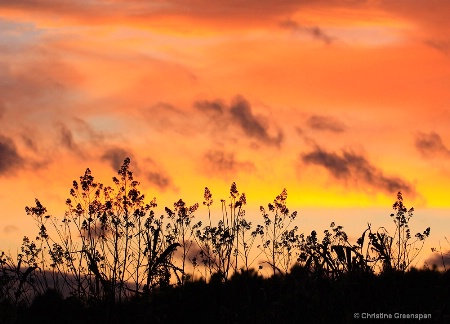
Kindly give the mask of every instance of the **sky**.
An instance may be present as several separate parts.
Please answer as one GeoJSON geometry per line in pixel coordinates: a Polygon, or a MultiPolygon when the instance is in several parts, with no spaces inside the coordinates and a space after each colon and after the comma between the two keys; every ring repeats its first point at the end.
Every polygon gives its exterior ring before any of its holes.
{"type": "MultiPolygon", "coordinates": [[[[389,216],[398,191],[402,191],[406,206],[416,210],[411,226],[413,233],[432,227],[426,250],[441,244],[443,250],[450,249],[446,236],[450,233],[450,127],[450,2],[437,0],[361,1],[232,0],[222,1],[184,0],[151,1],[129,0],[57,0],[0,0],[0,206],[0,249],[14,251],[21,242],[21,237],[36,232],[33,222],[26,215],[24,209],[39,198],[53,216],[62,217],[71,184],[89,167],[97,180],[108,185],[125,157],[131,157],[131,168],[149,200],[156,196],[160,212],[181,198],[189,204],[202,203],[204,187],[209,187],[216,201],[228,199],[230,184],[236,181],[239,191],[247,194],[247,216],[255,223],[262,222],[258,206],[270,202],[286,187],[288,192],[288,207],[299,212],[299,231],[325,230],[332,220],[342,225],[355,240],[368,225],[394,228],[389,216]]],[[[197,217],[201,219],[206,210],[200,209],[197,217]]]]}

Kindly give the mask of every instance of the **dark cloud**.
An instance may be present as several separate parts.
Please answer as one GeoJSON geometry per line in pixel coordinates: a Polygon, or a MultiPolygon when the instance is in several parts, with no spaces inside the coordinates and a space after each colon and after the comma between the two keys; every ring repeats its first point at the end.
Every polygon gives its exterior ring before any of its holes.
{"type": "Polygon", "coordinates": [[[441,139],[440,135],[434,132],[428,134],[422,133],[417,133],[415,143],[416,148],[420,153],[423,157],[428,158],[437,157],[450,157],[450,151],[444,144],[441,139]]]}
{"type": "Polygon", "coordinates": [[[150,183],[152,186],[156,187],[160,190],[163,191],[170,188],[174,190],[178,190],[174,184],[172,179],[162,167],[156,162],[150,158],[145,158],[144,160],[145,166],[140,168],[136,166],[138,173],[143,175],[150,183]],[[140,171],[142,170],[152,170],[150,171],[140,171]]]}
{"type": "Polygon", "coordinates": [[[328,45],[332,43],[335,39],[327,34],[320,28],[316,26],[305,26],[301,25],[295,21],[291,20],[285,20],[281,22],[280,21],[279,26],[282,28],[287,29],[295,33],[305,33],[309,35],[314,39],[322,42],[328,45]]]}
{"type": "Polygon", "coordinates": [[[209,137],[219,138],[220,142],[227,139],[236,141],[236,135],[243,132],[245,137],[259,142],[268,145],[280,146],[283,140],[283,133],[280,129],[276,129],[273,124],[269,122],[262,116],[255,115],[248,101],[240,96],[236,96],[229,105],[220,99],[195,101],[193,104],[194,110],[190,112],[183,111],[167,103],[159,103],[143,111],[145,118],[155,129],[178,133],[183,137],[190,136],[204,136],[205,132],[209,137]]]}
{"type": "Polygon", "coordinates": [[[315,39],[323,42],[326,44],[331,44],[331,42],[335,39],[328,35],[320,28],[316,26],[311,26],[313,27],[303,27],[303,30],[308,33],[315,39]]]}
{"type": "Polygon", "coordinates": [[[313,115],[307,121],[307,125],[311,128],[317,130],[329,131],[333,132],[338,133],[344,132],[346,130],[346,126],[341,122],[333,117],[313,115]]]}
{"type": "Polygon", "coordinates": [[[120,168],[123,164],[124,161],[128,156],[131,160],[132,156],[131,152],[127,151],[126,150],[121,148],[115,147],[116,148],[111,148],[105,151],[105,153],[101,156],[101,160],[109,162],[111,167],[116,171],[120,169],[120,168]]]}
{"type": "Polygon", "coordinates": [[[448,252],[442,254],[442,255],[438,252],[428,258],[425,262],[427,264],[432,266],[435,265],[439,268],[443,268],[444,267],[444,263],[447,268],[448,269],[450,265],[450,251],[446,251],[448,252]]]}
{"type": "Polygon", "coordinates": [[[160,190],[164,190],[171,186],[172,181],[171,181],[170,177],[158,172],[150,172],[146,173],[146,175],[147,180],[149,180],[153,185],[157,186],[160,190]]]}
{"type": "MultiPolygon", "coordinates": [[[[247,138],[255,140],[260,143],[249,143],[254,147],[261,143],[267,145],[280,146],[284,138],[283,132],[267,119],[263,116],[257,115],[253,113],[251,105],[246,99],[241,96],[236,96],[229,105],[220,99],[195,101],[193,105],[195,109],[194,113],[197,114],[194,118],[187,118],[184,116],[182,122],[184,128],[186,128],[186,124],[195,119],[196,124],[189,128],[201,133],[209,132],[209,136],[215,136],[220,138],[220,144],[225,139],[236,141],[236,135],[242,131],[247,138]],[[199,112],[202,116],[197,116],[199,112]]],[[[177,120],[177,115],[171,113],[171,120],[177,120]]]]}
{"type": "Polygon", "coordinates": [[[65,126],[64,125],[60,125],[59,129],[60,131],[60,138],[61,144],[65,147],[70,150],[77,150],[77,146],[74,141],[72,131],[65,126]]]}
{"type": "Polygon", "coordinates": [[[243,130],[247,136],[257,139],[268,144],[273,144],[279,146],[283,139],[283,134],[279,129],[277,136],[273,137],[269,135],[267,127],[252,113],[250,105],[243,97],[237,96],[233,101],[230,107],[230,113],[232,118],[243,130]]]}
{"type": "Polygon", "coordinates": [[[225,173],[232,173],[240,171],[250,171],[254,169],[254,163],[247,161],[240,161],[236,160],[235,154],[230,152],[226,152],[219,150],[212,150],[204,153],[204,160],[207,164],[206,169],[212,172],[225,173]]]}
{"type": "Polygon", "coordinates": [[[24,160],[19,154],[13,141],[10,139],[1,135],[0,136],[0,175],[6,175],[10,171],[14,170],[23,166],[24,164],[24,160]]]}
{"type": "Polygon", "coordinates": [[[224,103],[222,100],[218,100],[210,101],[205,100],[203,101],[198,101],[194,103],[194,107],[203,112],[207,114],[222,114],[226,108],[224,103]]]}
{"type": "Polygon", "coordinates": [[[352,181],[390,193],[401,191],[411,194],[415,194],[414,188],[407,182],[397,177],[393,177],[385,176],[382,171],[374,166],[364,157],[351,152],[345,151],[340,155],[328,152],[318,147],[313,151],[301,156],[302,161],[307,164],[311,164],[321,166],[328,170],[336,179],[347,182],[352,181]]]}

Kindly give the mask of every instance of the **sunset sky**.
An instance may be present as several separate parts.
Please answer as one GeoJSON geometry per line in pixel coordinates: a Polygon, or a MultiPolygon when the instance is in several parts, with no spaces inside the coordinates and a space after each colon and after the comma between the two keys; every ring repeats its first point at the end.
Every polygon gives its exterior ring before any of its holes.
{"type": "MultiPolygon", "coordinates": [[[[188,204],[201,203],[205,186],[210,188],[216,203],[228,198],[230,184],[235,181],[240,191],[247,194],[247,216],[255,223],[261,222],[258,205],[270,203],[285,187],[288,192],[288,207],[299,212],[298,225],[302,232],[326,230],[331,220],[343,226],[354,240],[368,224],[393,229],[390,215],[397,191],[403,191],[406,206],[416,208],[410,229],[415,233],[431,226],[431,236],[426,249],[441,243],[444,250],[450,249],[445,239],[450,232],[450,2],[441,0],[359,1],[234,0],[220,1],[184,0],[151,1],[137,0],[41,0],[0,0],[0,249],[15,251],[23,236],[37,232],[23,209],[39,198],[53,216],[62,217],[71,184],[88,166],[97,180],[108,185],[125,157],[131,157],[131,168],[149,200],[156,196],[159,213],[182,197],[188,204]]],[[[200,208],[197,218],[203,219],[205,210],[200,208]]]]}

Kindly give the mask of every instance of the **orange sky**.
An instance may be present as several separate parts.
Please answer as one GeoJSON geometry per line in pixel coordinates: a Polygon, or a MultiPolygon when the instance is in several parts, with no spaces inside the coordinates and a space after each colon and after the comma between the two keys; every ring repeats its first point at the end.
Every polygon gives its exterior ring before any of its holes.
{"type": "Polygon", "coordinates": [[[196,0],[122,1],[0,0],[0,161],[1,249],[16,249],[22,235],[35,231],[23,210],[38,197],[55,217],[62,213],[71,183],[89,167],[96,178],[107,184],[126,155],[132,157],[132,168],[149,198],[156,196],[161,209],[182,197],[189,203],[201,202],[204,187],[209,186],[217,199],[226,198],[232,180],[248,195],[248,216],[259,222],[258,205],[270,202],[285,186],[289,192],[288,204],[298,211],[306,233],[315,223],[321,232],[331,220],[343,225],[355,236],[364,230],[367,221],[379,226],[390,226],[390,207],[400,189],[404,193],[405,203],[416,208],[414,232],[431,225],[431,245],[444,240],[449,231],[450,135],[450,1],[331,1],[255,0],[204,1],[196,0]]]}

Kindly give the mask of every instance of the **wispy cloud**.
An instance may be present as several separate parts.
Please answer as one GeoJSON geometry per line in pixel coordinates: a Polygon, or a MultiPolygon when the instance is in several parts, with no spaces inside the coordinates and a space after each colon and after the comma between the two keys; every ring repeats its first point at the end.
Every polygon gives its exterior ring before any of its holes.
{"type": "Polygon", "coordinates": [[[152,186],[157,187],[160,191],[164,191],[170,189],[178,190],[174,183],[172,178],[160,164],[150,158],[144,159],[145,167],[141,168],[137,167],[138,172],[142,173],[152,186]]]}
{"type": "Polygon", "coordinates": [[[295,21],[288,19],[290,20],[285,20],[279,23],[280,27],[291,31],[295,33],[302,33],[310,35],[314,39],[322,42],[328,45],[332,43],[336,39],[323,31],[320,27],[316,26],[306,26],[302,25],[295,21]]]}
{"type": "Polygon", "coordinates": [[[226,108],[226,107],[225,103],[221,100],[217,99],[217,100],[210,101],[206,100],[201,101],[197,101],[194,103],[194,107],[200,111],[208,115],[212,114],[215,115],[220,114],[218,115],[223,114],[226,108]]]}
{"type": "Polygon", "coordinates": [[[78,150],[78,148],[74,141],[72,131],[65,126],[66,125],[61,124],[59,128],[60,136],[60,140],[62,145],[68,149],[72,151],[74,151],[78,150]]]}
{"type": "Polygon", "coordinates": [[[417,133],[415,141],[415,147],[424,158],[443,157],[450,157],[450,151],[445,145],[442,140],[440,135],[434,132],[432,132],[427,134],[423,133],[417,133]]]}
{"type": "Polygon", "coordinates": [[[4,225],[3,232],[5,234],[9,234],[13,233],[18,232],[19,229],[16,226],[12,225],[6,225],[5,227],[4,225]]]}
{"type": "Polygon", "coordinates": [[[37,142],[36,139],[29,135],[28,132],[23,132],[20,137],[22,141],[28,149],[33,150],[31,151],[37,152],[39,147],[37,142]]]}
{"type": "Polygon", "coordinates": [[[450,54],[450,39],[448,40],[426,40],[424,43],[432,48],[433,48],[441,52],[442,53],[447,55],[450,54]]]}
{"type": "Polygon", "coordinates": [[[83,119],[79,117],[74,117],[73,120],[74,128],[79,136],[83,138],[85,140],[91,142],[96,145],[100,145],[104,142],[106,138],[104,133],[94,127],[83,119]]]}
{"type": "Polygon", "coordinates": [[[162,173],[154,172],[147,172],[146,174],[146,178],[149,182],[157,187],[161,190],[165,190],[166,189],[172,185],[172,181],[171,178],[166,175],[162,173]]]}
{"type": "Polygon", "coordinates": [[[234,21],[253,23],[288,13],[296,10],[302,2],[295,0],[269,0],[262,3],[260,1],[250,0],[243,2],[238,0],[220,1],[174,0],[153,2],[155,1],[123,0],[108,2],[97,0],[74,1],[70,2],[54,0],[41,1],[29,0],[17,0],[15,1],[0,1],[0,8],[28,11],[33,10],[41,14],[54,15],[58,14],[63,17],[79,21],[86,21],[90,18],[96,24],[106,23],[110,20],[122,21],[131,17],[138,21],[149,21],[164,17],[184,17],[193,18],[197,20],[234,21]]]}
{"type": "Polygon", "coordinates": [[[333,117],[327,116],[314,115],[310,117],[309,117],[306,123],[311,129],[322,131],[330,131],[336,133],[340,133],[345,132],[346,128],[345,124],[333,117]]]}
{"type": "Polygon", "coordinates": [[[411,184],[401,178],[393,176],[385,176],[381,170],[369,162],[364,156],[348,151],[344,151],[340,154],[329,152],[317,147],[312,152],[306,153],[301,156],[301,160],[307,164],[317,165],[325,168],[337,180],[345,182],[351,181],[357,184],[362,184],[391,194],[399,191],[403,191],[410,194],[415,194],[415,190],[411,184]]]}
{"type": "Polygon", "coordinates": [[[158,102],[158,103],[145,110],[144,113],[145,117],[150,124],[156,129],[163,131],[174,131],[183,134],[188,129],[191,127],[186,127],[187,124],[192,124],[193,120],[190,118],[182,111],[173,105],[169,103],[165,102],[158,102]]]}
{"type": "Polygon", "coordinates": [[[221,174],[226,173],[249,172],[255,169],[255,167],[253,163],[249,161],[241,161],[237,160],[235,154],[232,152],[226,152],[223,150],[211,150],[204,153],[204,158],[206,169],[210,174],[220,175],[221,174]]]}

